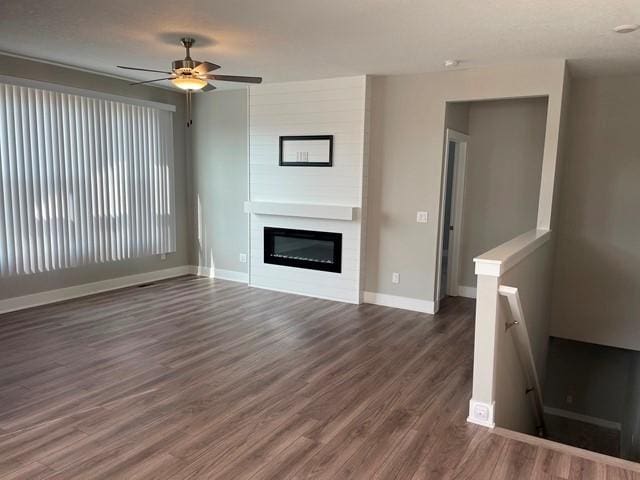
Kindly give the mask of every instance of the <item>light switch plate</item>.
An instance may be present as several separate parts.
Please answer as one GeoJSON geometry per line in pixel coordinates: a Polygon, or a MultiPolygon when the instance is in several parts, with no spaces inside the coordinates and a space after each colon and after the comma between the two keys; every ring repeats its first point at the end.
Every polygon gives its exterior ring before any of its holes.
{"type": "Polygon", "coordinates": [[[416,221],[418,223],[428,223],[428,212],[424,211],[419,211],[417,212],[416,221]]]}

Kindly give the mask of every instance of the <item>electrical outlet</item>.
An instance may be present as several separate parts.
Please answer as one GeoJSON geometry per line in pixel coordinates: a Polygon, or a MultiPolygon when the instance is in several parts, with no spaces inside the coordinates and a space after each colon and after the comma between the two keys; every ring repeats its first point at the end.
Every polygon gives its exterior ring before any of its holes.
{"type": "Polygon", "coordinates": [[[160,259],[164,261],[165,259],[166,261],[166,254],[161,254],[160,257],[160,259]]]}
{"type": "Polygon", "coordinates": [[[474,418],[478,420],[487,421],[489,420],[489,410],[487,406],[483,405],[475,405],[474,412],[474,418]]]}
{"type": "Polygon", "coordinates": [[[399,273],[395,272],[393,272],[392,275],[392,283],[397,284],[401,283],[400,282],[400,278],[399,273]]]}
{"type": "Polygon", "coordinates": [[[423,211],[419,211],[417,212],[416,221],[418,223],[428,223],[428,212],[423,211]]]}
{"type": "Polygon", "coordinates": [[[240,263],[247,263],[247,254],[242,253],[239,255],[239,259],[240,263]]]}
{"type": "Polygon", "coordinates": [[[566,403],[568,404],[572,404],[573,402],[573,396],[571,395],[567,395],[566,398],[566,403]]]}

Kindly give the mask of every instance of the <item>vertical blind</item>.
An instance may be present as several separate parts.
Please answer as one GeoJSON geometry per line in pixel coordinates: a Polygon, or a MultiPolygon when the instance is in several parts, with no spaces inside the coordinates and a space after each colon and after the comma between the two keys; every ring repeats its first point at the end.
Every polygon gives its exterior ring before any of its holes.
{"type": "Polygon", "coordinates": [[[173,204],[173,138],[172,113],[162,109],[79,95],[9,84],[0,85],[0,276],[42,272],[90,264],[170,252],[175,250],[175,222],[173,204]]]}

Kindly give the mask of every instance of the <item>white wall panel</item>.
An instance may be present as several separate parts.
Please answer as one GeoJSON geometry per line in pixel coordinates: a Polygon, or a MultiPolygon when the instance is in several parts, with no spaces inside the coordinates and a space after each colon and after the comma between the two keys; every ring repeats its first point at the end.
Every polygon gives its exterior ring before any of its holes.
{"type": "MultiPolygon", "coordinates": [[[[324,80],[262,85],[250,88],[249,183],[251,201],[306,203],[341,205],[364,208],[363,183],[366,179],[366,142],[368,138],[367,79],[362,76],[324,80]],[[333,167],[279,167],[279,137],[291,135],[334,135],[333,167]]],[[[250,283],[255,286],[353,302],[360,301],[363,221],[361,215],[353,221],[344,221],[251,214],[251,242],[250,283]],[[263,230],[264,226],[335,232],[343,234],[342,274],[263,264],[263,230]]]]}

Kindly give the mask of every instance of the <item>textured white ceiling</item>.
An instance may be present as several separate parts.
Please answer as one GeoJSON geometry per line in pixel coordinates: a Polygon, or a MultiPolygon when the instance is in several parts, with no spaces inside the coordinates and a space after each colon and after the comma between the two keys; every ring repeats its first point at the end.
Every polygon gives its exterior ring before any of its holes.
{"type": "Polygon", "coordinates": [[[56,1],[0,0],[0,50],[137,79],[154,79],[154,74],[125,73],[114,66],[120,64],[163,69],[168,68],[171,60],[183,57],[183,50],[178,45],[179,38],[187,33],[199,40],[191,55],[196,59],[212,61],[223,66],[219,73],[263,76],[266,82],[319,78],[358,74],[396,74],[443,70],[442,62],[450,57],[463,60],[462,67],[517,62],[547,58],[568,58],[576,75],[640,73],[640,31],[626,35],[614,34],[611,29],[618,24],[640,22],[640,0],[240,0],[60,0],[56,1]]]}

